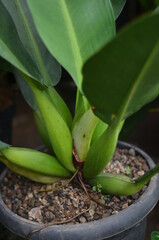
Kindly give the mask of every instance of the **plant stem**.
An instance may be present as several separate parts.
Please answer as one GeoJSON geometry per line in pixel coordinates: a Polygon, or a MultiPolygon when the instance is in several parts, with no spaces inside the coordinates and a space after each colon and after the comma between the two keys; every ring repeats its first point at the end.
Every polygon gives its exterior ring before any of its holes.
{"type": "Polygon", "coordinates": [[[155,167],[152,169],[151,169],[148,171],[142,176],[137,179],[134,180],[136,185],[138,186],[142,186],[141,187],[149,181],[155,174],[159,173],[159,163],[157,163],[155,167]]]}

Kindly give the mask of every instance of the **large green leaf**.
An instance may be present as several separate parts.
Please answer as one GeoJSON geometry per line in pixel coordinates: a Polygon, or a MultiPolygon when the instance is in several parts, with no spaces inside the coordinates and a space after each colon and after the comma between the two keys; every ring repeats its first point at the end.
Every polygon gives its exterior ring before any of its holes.
{"type": "Polygon", "coordinates": [[[28,4],[31,10],[34,21],[37,28],[41,37],[48,48],[53,55],[62,65],[70,74],[73,78],[78,86],[80,87],[82,78],[81,71],[82,66],[85,61],[96,52],[107,42],[115,35],[115,30],[114,15],[112,7],[110,0],[97,1],[95,0],[53,0],[55,1],[47,0],[28,0],[28,4]]]}
{"type": "Polygon", "coordinates": [[[0,0],[0,53],[2,57],[28,76],[30,76],[44,84],[48,86],[57,84],[60,78],[60,66],[48,51],[40,39],[34,26],[31,15],[27,6],[26,0],[0,0]]]}
{"type": "Polygon", "coordinates": [[[31,108],[36,111],[38,110],[38,105],[36,101],[35,97],[30,87],[26,81],[19,72],[15,69],[14,70],[13,69],[14,75],[18,84],[22,94],[23,94],[24,98],[31,108]]]}
{"type": "Polygon", "coordinates": [[[116,38],[109,43],[98,53],[89,60],[85,65],[83,71],[84,78],[83,83],[83,90],[91,104],[91,105],[95,106],[95,113],[102,119],[109,124],[117,118],[120,122],[121,118],[126,118],[147,103],[155,98],[159,93],[159,69],[158,65],[159,61],[159,16],[157,13],[156,15],[146,16],[127,27],[118,34],[116,38]]]}
{"type": "Polygon", "coordinates": [[[117,19],[121,12],[126,2],[126,0],[111,0],[111,1],[113,7],[115,18],[116,19],[117,19]]]}

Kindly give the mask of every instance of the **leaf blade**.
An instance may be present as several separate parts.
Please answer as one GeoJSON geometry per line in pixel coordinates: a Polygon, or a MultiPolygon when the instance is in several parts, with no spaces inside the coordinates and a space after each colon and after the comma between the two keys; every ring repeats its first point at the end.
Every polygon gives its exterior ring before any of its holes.
{"type": "Polygon", "coordinates": [[[126,0],[111,0],[111,1],[113,7],[115,18],[116,19],[117,19],[121,12],[126,2],[126,0]]]}
{"type": "Polygon", "coordinates": [[[36,26],[42,39],[50,51],[55,57],[71,75],[79,88],[81,87],[81,79],[82,81],[81,69],[83,62],[103,46],[105,42],[109,41],[115,34],[115,30],[114,17],[112,6],[110,1],[104,1],[100,2],[84,0],[70,1],[67,0],[61,1],[56,0],[52,2],[48,0],[44,1],[40,0],[31,1],[29,0],[28,3],[32,13],[34,20],[36,26]]]}
{"type": "Polygon", "coordinates": [[[147,16],[137,21],[120,32],[117,37],[105,46],[102,51],[101,51],[89,60],[85,65],[83,71],[84,76],[83,89],[91,104],[95,106],[95,112],[101,119],[109,124],[115,120],[113,119],[125,118],[129,116],[154,98],[159,92],[159,84],[158,79],[159,71],[157,65],[159,58],[159,44],[158,46],[159,36],[158,31],[159,15],[147,16]],[[98,84],[96,80],[98,74],[98,84]],[[155,47],[154,53],[152,52],[155,47]]]}
{"type": "Polygon", "coordinates": [[[56,85],[60,78],[61,74],[61,69],[59,65],[56,61],[51,55],[46,48],[40,39],[34,26],[32,20],[26,1],[22,0],[22,1],[16,0],[10,1],[6,0],[6,1],[0,0],[0,27],[1,25],[0,34],[0,48],[2,57],[28,76],[33,78],[48,86],[52,85],[56,85]]]}

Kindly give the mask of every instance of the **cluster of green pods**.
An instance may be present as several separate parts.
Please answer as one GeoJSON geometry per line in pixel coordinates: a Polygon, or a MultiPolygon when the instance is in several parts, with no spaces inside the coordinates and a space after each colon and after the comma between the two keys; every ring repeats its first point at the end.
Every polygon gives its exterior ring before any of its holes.
{"type": "Polygon", "coordinates": [[[108,174],[102,174],[103,170],[111,159],[115,150],[119,134],[123,124],[123,121],[108,125],[95,116],[93,112],[93,107],[90,107],[89,103],[80,95],[80,100],[81,106],[78,102],[74,120],[74,122],[68,108],[62,99],[52,87],[45,88],[30,78],[25,76],[26,80],[33,92],[39,108],[34,114],[35,119],[40,133],[49,149],[51,150],[54,156],[31,149],[19,148],[3,144],[1,144],[0,151],[0,161],[6,164],[9,168],[15,172],[31,179],[31,180],[43,183],[53,183],[64,178],[71,178],[76,169],[73,160],[73,149],[75,149],[78,159],[75,160],[83,163],[83,169],[80,169],[82,172],[84,180],[93,186],[100,184],[102,187],[102,192],[107,194],[124,195],[130,195],[134,194],[141,189],[146,182],[155,174],[159,172],[159,165],[149,171],[142,177],[138,179],[131,179],[127,176],[108,174]]]}

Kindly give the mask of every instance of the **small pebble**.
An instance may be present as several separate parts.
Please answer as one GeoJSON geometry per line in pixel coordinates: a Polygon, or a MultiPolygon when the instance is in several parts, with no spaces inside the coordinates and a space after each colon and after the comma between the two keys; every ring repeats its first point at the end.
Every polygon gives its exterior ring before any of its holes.
{"type": "Polygon", "coordinates": [[[75,208],[78,208],[78,202],[74,200],[73,199],[72,203],[75,208]]]}
{"type": "Polygon", "coordinates": [[[80,223],[85,223],[86,222],[86,218],[82,217],[79,218],[80,223]]]}
{"type": "MultiPolygon", "coordinates": [[[[98,200],[101,204],[94,201],[91,202],[91,210],[90,207],[90,201],[82,188],[74,181],[68,185],[55,191],[45,192],[40,192],[37,190],[48,188],[52,189],[60,186],[67,181],[61,181],[54,184],[48,184],[50,185],[35,183],[8,170],[8,174],[0,185],[2,193],[2,197],[7,207],[17,214],[27,219],[41,223],[48,223],[64,221],[72,218],[84,211],[82,215],[70,222],[73,224],[78,224],[96,220],[116,214],[136,202],[142,193],[146,190],[147,186],[144,186],[140,192],[132,196],[127,197],[123,196],[118,197],[114,196],[109,196],[106,200],[102,199],[102,194],[97,192],[90,193],[94,198],[98,200]]],[[[132,149],[129,150],[125,149],[117,149],[112,160],[104,170],[104,172],[108,172],[116,174],[125,174],[125,167],[131,167],[131,178],[142,176],[149,168],[144,159],[139,156],[135,156],[135,151],[132,149]]],[[[88,184],[87,186],[91,191],[91,188],[88,184]]]]}
{"type": "Polygon", "coordinates": [[[131,156],[135,156],[135,150],[131,148],[129,151],[129,153],[131,156]]]}
{"type": "Polygon", "coordinates": [[[35,207],[37,208],[32,208],[28,213],[29,219],[34,219],[38,221],[39,220],[41,220],[42,216],[40,207],[35,207]]]}
{"type": "Polygon", "coordinates": [[[94,210],[92,209],[89,210],[89,215],[92,217],[94,214],[94,210]]]}
{"type": "Polygon", "coordinates": [[[139,176],[143,176],[144,175],[144,171],[142,170],[138,172],[138,174],[139,176]]]}
{"type": "Polygon", "coordinates": [[[122,209],[126,209],[128,207],[128,203],[124,203],[126,204],[123,204],[122,209]]]}
{"type": "Polygon", "coordinates": [[[29,199],[32,199],[33,198],[33,194],[32,193],[28,193],[28,195],[27,195],[29,199]]]}

